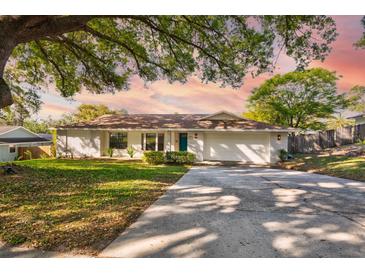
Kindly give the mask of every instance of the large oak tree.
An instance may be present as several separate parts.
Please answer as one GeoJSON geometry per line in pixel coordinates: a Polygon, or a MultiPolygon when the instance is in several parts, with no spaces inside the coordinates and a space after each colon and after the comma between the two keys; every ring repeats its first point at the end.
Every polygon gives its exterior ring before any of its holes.
{"type": "Polygon", "coordinates": [[[325,128],[324,119],[331,118],[336,111],[347,106],[347,101],[344,94],[338,94],[337,89],[336,82],[338,78],[335,73],[321,68],[315,68],[307,70],[291,72],[281,75],[276,75],[270,79],[266,80],[263,84],[253,90],[252,94],[248,100],[248,112],[244,115],[248,118],[264,122],[290,127],[304,129],[320,129],[325,128]]]}
{"type": "Polygon", "coordinates": [[[330,44],[337,36],[334,20],[330,17],[324,16],[0,16],[0,109],[13,103],[9,87],[10,82],[25,83],[35,86],[52,81],[57,89],[64,97],[71,96],[83,88],[91,92],[99,93],[127,89],[132,76],[137,75],[146,81],[154,81],[158,79],[185,82],[190,75],[198,76],[204,83],[210,81],[239,88],[247,72],[254,75],[272,70],[278,53],[275,49],[285,53],[295,59],[299,67],[304,67],[311,59],[323,60],[330,51],[330,44]]]}

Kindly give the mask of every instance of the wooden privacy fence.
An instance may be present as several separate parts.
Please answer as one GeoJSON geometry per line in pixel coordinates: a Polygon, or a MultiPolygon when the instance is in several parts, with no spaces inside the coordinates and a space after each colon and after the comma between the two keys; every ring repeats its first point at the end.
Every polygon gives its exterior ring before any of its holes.
{"type": "Polygon", "coordinates": [[[18,155],[21,156],[22,159],[25,160],[29,159],[29,153],[27,156],[27,152],[28,150],[31,154],[31,158],[34,159],[41,158],[43,154],[44,155],[49,157],[52,155],[51,150],[51,146],[38,146],[36,147],[18,147],[18,155]]]}
{"type": "Polygon", "coordinates": [[[288,148],[289,152],[294,153],[309,153],[319,151],[323,149],[335,147],[343,145],[352,144],[361,141],[365,140],[365,124],[360,124],[362,125],[349,126],[341,128],[335,130],[319,131],[314,133],[306,134],[302,134],[293,136],[289,136],[288,143],[288,148]]]}

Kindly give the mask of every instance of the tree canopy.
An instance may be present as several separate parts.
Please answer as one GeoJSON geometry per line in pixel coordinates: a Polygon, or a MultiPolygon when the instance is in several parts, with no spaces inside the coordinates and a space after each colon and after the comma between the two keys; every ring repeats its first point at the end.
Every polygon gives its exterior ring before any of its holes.
{"type": "Polygon", "coordinates": [[[349,101],[348,108],[348,109],[352,111],[358,112],[365,113],[365,86],[355,86],[348,92],[347,97],[349,101]]]}
{"type": "Polygon", "coordinates": [[[242,85],[244,76],[248,74],[256,75],[273,69],[276,58],[276,48],[296,60],[298,67],[303,68],[313,59],[322,60],[330,53],[330,45],[337,36],[334,20],[328,16],[140,16],[0,16],[0,108],[10,105],[13,102],[9,86],[12,79],[35,86],[39,86],[45,83],[52,82],[57,90],[65,97],[71,96],[83,89],[96,93],[111,92],[128,88],[131,76],[136,75],[148,82],[163,79],[170,81],[186,82],[188,77],[193,75],[205,82],[216,82],[224,86],[238,87],[242,85]]]}
{"type": "Polygon", "coordinates": [[[352,119],[348,119],[343,116],[344,115],[339,114],[339,115],[329,118],[326,123],[326,129],[333,130],[340,128],[356,124],[354,123],[356,122],[352,119]]]}
{"type": "Polygon", "coordinates": [[[127,111],[124,109],[118,111],[109,109],[108,107],[102,104],[96,104],[98,105],[90,104],[81,104],[77,109],[77,111],[73,114],[72,115],[72,120],[75,122],[86,122],[91,121],[95,119],[100,116],[107,114],[127,114],[127,111]]]}
{"type": "MultiPolygon", "coordinates": [[[[362,38],[355,43],[355,46],[359,48],[365,48],[365,32],[364,30],[362,38]]],[[[365,16],[363,17],[361,22],[364,28],[365,28],[365,16]]]]}
{"type": "Polygon", "coordinates": [[[330,118],[337,109],[342,108],[347,104],[344,95],[337,95],[336,80],[338,79],[335,73],[321,68],[314,68],[308,70],[291,72],[281,75],[277,75],[267,80],[260,86],[252,91],[252,95],[248,98],[248,111],[245,115],[245,117],[259,121],[285,126],[304,129],[320,129],[325,127],[324,122],[320,119],[330,118]]]}
{"type": "Polygon", "coordinates": [[[38,112],[42,104],[41,99],[36,90],[32,89],[26,89],[17,84],[10,84],[10,89],[12,92],[14,101],[13,105],[0,109],[0,120],[3,124],[12,125],[16,125],[23,126],[26,119],[28,119],[34,114],[38,112]]]}

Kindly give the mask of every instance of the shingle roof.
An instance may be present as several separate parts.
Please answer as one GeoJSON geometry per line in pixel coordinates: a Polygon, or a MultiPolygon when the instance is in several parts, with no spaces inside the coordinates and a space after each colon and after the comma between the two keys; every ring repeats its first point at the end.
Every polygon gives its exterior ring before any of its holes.
{"type": "Polygon", "coordinates": [[[78,128],[101,129],[123,129],[127,130],[134,129],[188,129],[217,130],[221,129],[232,130],[286,130],[287,128],[271,125],[242,118],[235,120],[229,120],[221,121],[223,120],[203,119],[209,115],[207,114],[137,114],[115,115],[104,115],[91,122],[81,123],[58,127],[61,128],[78,128]]]}
{"type": "Polygon", "coordinates": [[[363,114],[359,114],[352,116],[347,117],[347,119],[353,119],[365,117],[365,113],[361,113],[363,114]]]}
{"type": "Polygon", "coordinates": [[[0,135],[11,130],[18,128],[20,126],[0,126],[0,135]]]}

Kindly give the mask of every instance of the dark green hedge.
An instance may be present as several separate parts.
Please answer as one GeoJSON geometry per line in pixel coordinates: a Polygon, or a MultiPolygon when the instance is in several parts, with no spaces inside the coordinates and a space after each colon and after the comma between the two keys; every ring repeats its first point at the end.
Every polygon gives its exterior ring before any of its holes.
{"type": "Polygon", "coordinates": [[[196,159],[195,154],[188,152],[184,151],[176,152],[166,152],[166,153],[159,151],[145,151],[143,157],[143,161],[144,161],[150,164],[160,164],[164,163],[179,164],[192,164],[196,159]]]}
{"type": "Polygon", "coordinates": [[[143,155],[143,161],[147,162],[149,164],[163,164],[165,161],[165,157],[163,152],[159,151],[145,151],[143,155]]]}
{"type": "Polygon", "coordinates": [[[166,162],[169,163],[186,164],[190,164],[194,162],[196,160],[195,155],[195,154],[189,152],[183,151],[175,151],[171,152],[166,152],[166,162]]]}

